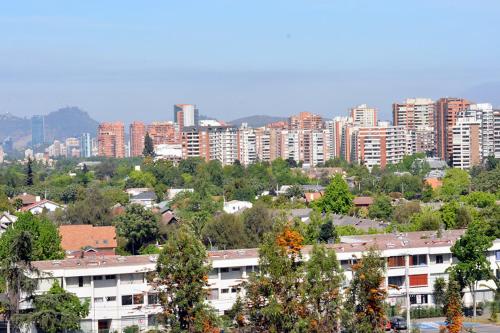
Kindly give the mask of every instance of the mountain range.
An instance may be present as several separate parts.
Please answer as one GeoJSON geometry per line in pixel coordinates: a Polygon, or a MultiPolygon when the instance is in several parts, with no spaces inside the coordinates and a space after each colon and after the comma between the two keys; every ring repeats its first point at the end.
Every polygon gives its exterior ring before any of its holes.
{"type": "MultiPolygon", "coordinates": [[[[87,132],[95,136],[98,126],[98,122],[90,117],[88,113],[76,107],[67,107],[51,112],[44,117],[45,125],[45,142],[51,142],[54,140],[63,140],[69,137],[78,137],[83,133],[87,132]]],[[[9,113],[4,114],[0,114],[0,142],[7,137],[13,138],[15,147],[22,147],[28,145],[31,140],[31,118],[23,117],[25,118],[15,116],[9,113]]]]}

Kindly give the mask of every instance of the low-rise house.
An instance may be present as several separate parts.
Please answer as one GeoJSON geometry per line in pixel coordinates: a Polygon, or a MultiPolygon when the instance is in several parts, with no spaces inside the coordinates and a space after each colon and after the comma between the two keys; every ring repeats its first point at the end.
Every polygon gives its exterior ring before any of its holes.
{"type": "Polygon", "coordinates": [[[0,214],[0,235],[3,234],[8,227],[17,221],[17,216],[13,215],[8,212],[3,212],[1,213],[0,214]]]}
{"type": "Polygon", "coordinates": [[[369,196],[361,196],[353,198],[353,202],[354,206],[358,208],[366,207],[367,208],[373,204],[374,202],[374,198],[369,196]]]}
{"type": "Polygon", "coordinates": [[[307,203],[311,203],[311,202],[319,199],[323,196],[323,192],[305,192],[304,195],[306,202],[307,203]]]}
{"type": "Polygon", "coordinates": [[[42,200],[34,203],[28,206],[25,206],[20,209],[20,211],[27,212],[29,212],[35,215],[40,214],[45,211],[46,212],[54,212],[59,209],[63,209],[66,208],[62,205],[46,199],[42,200]]]}
{"type": "Polygon", "coordinates": [[[252,208],[253,204],[252,203],[247,201],[231,200],[232,201],[224,202],[223,208],[224,212],[228,213],[229,214],[234,214],[239,213],[246,209],[252,208]]]}
{"type": "Polygon", "coordinates": [[[139,193],[136,195],[131,195],[128,201],[132,204],[138,204],[143,206],[146,208],[152,208],[156,202],[157,197],[154,191],[147,191],[139,193]]]}
{"type": "Polygon", "coordinates": [[[19,201],[22,203],[21,209],[23,207],[29,206],[37,202],[40,202],[41,200],[40,196],[36,196],[28,193],[23,193],[12,198],[11,203],[15,204],[18,200],[19,201]]]}
{"type": "Polygon", "coordinates": [[[115,255],[115,250],[117,246],[117,241],[116,230],[114,226],[103,226],[81,225],[63,225],[59,227],[59,233],[61,237],[61,245],[68,258],[77,258],[89,256],[106,256],[115,255]]]}

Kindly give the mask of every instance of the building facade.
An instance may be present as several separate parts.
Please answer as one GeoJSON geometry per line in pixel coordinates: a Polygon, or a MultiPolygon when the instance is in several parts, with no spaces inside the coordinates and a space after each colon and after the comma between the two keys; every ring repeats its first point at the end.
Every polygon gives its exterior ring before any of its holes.
{"type": "Polygon", "coordinates": [[[453,155],[452,166],[456,168],[465,169],[469,169],[472,167],[480,164],[482,160],[481,155],[481,122],[474,117],[463,117],[458,119],[456,124],[452,128],[452,148],[453,155]]]}
{"type": "Polygon", "coordinates": [[[126,154],[125,153],[125,139],[124,124],[120,122],[116,122],[114,123],[100,123],[98,130],[98,156],[118,158],[124,158],[126,154]]]}
{"type": "Polygon", "coordinates": [[[377,126],[377,109],[375,108],[368,107],[367,104],[363,104],[356,107],[350,109],[350,117],[352,120],[354,125],[360,127],[372,127],[377,126]]]}
{"type": "Polygon", "coordinates": [[[449,162],[452,160],[452,128],[456,123],[459,114],[465,111],[469,107],[470,103],[468,100],[461,98],[441,98],[436,102],[435,115],[435,121],[434,126],[436,134],[436,152],[437,156],[449,162]]]}
{"type": "MultiPolygon", "coordinates": [[[[146,275],[155,270],[157,256],[141,256],[100,256],[48,261],[34,262],[34,266],[44,273],[51,273],[40,279],[39,292],[47,291],[54,281],[58,281],[65,289],[75,294],[81,299],[88,299],[91,305],[90,313],[82,322],[81,328],[83,332],[106,330],[122,332],[125,327],[137,324],[141,330],[157,328],[157,315],[161,312],[156,289],[147,282],[146,275]]],[[[386,288],[388,293],[387,303],[407,308],[406,293],[408,292],[411,307],[434,305],[433,292],[434,281],[438,278],[448,279],[448,270],[454,262],[450,248],[465,230],[446,230],[439,236],[434,232],[411,232],[403,234],[386,234],[342,237],[340,244],[328,244],[335,252],[345,277],[345,288],[353,277],[352,267],[369,248],[376,247],[387,264],[382,286],[386,288]]],[[[221,314],[231,309],[238,296],[244,296],[244,290],[241,285],[253,273],[259,271],[258,249],[238,249],[221,251],[208,251],[208,259],[213,267],[208,276],[209,290],[207,302],[221,314]]],[[[500,276],[500,240],[496,240],[486,254],[495,275],[500,276]]],[[[493,281],[483,281],[478,284],[476,295],[478,303],[493,299],[493,293],[488,287],[495,288],[493,281]]],[[[310,258],[311,246],[305,246],[302,250],[303,261],[310,258]]],[[[464,300],[465,305],[471,305],[471,294],[465,289],[464,300]]]]}
{"type": "Polygon", "coordinates": [[[32,138],[31,143],[34,148],[44,144],[45,142],[45,129],[44,116],[40,115],[36,115],[31,118],[31,134],[32,138]]]}
{"type": "Polygon", "coordinates": [[[135,121],[130,124],[129,130],[130,140],[130,156],[135,157],[142,156],[143,154],[145,137],[146,133],[146,128],[144,123],[139,121],[135,121]]]}

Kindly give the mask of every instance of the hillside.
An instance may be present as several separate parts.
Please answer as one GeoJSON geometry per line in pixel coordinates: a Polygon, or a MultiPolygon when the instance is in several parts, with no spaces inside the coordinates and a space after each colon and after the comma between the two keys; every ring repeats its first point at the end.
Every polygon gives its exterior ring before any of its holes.
{"type": "Polygon", "coordinates": [[[264,115],[252,115],[254,116],[250,116],[236,119],[229,122],[230,123],[236,126],[240,126],[242,123],[246,123],[250,126],[253,127],[259,127],[264,126],[270,123],[280,121],[285,121],[288,119],[285,117],[270,116],[264,115]]]}
{"type": "MultiPolygon", "coordinates": [[[[90,117],[87,112],[83,111],[77,107],[66,107],[52,112],[45,116],[45,137],[47,142],[51,142],[55,139],[62,140],[71,137],[78,137],[83,133],[88,131],[91,135],[95,135],[98,126],[98,122],[90,117]]],[[[23,118],[8,113],[4,114],[0,114],[0,141],[9,136],[13,138],[16,147],[22,147],[28,144],[31,139],[31,122],[30,118],[23,118]]]]}

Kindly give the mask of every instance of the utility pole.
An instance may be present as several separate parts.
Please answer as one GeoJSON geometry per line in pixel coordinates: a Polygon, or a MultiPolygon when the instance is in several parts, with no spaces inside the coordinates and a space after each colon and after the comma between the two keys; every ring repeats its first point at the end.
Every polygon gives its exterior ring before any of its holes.
{"type": "Polygon", "coordinates": [[[407,309],[406,314],[407,328],[407,332],[411,332],[411,317],[410,313],[411,305],[410,307],[409,287],[409,256],[410,255],[406,254],[405,259],[405,276],[406,296],[406,301],[407,309]]]}

